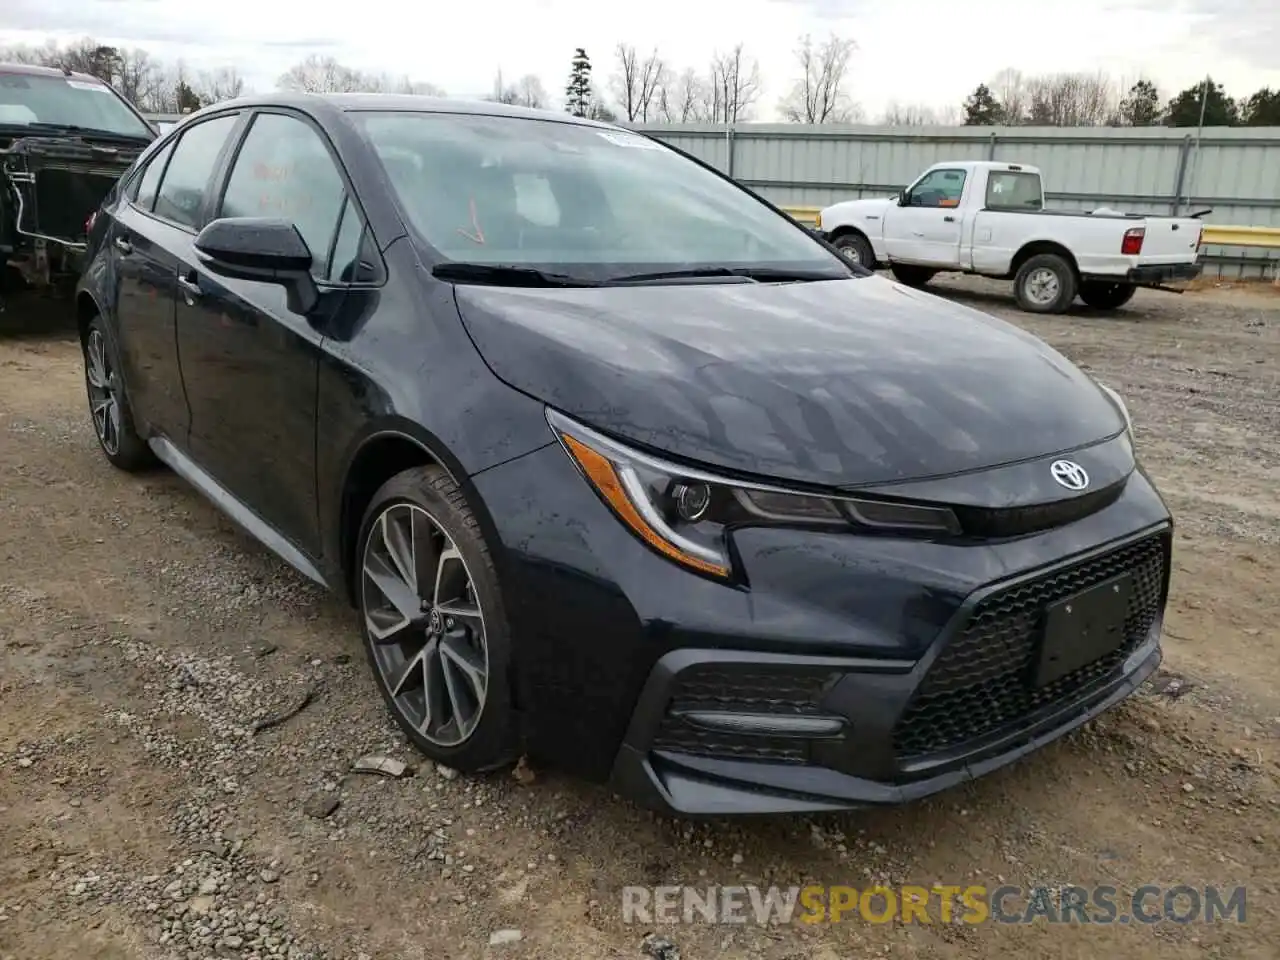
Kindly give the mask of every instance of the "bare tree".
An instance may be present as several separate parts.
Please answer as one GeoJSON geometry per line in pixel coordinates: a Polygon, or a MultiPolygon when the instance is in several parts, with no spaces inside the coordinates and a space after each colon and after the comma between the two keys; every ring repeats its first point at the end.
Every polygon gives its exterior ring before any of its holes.
{"type": "Polygon", "coordinates": [[[1001,120],[1005,125],[1014,126],[1025,122],[1030,106],[1030,96],[1027,80],[1019,70],[1008,68],[999,72],[988,85],[1000,106],[1001,120]]]}
{"type": "Polygon", "coordinates": [[[921,104],[901,104],[892,101],[887,107],[881,119],[882,124],[890,126],[946,126],[957,125],[959,120],[959,111],[952,105],[937,107],[921,104]]]}
{"type": "Polygon", "coordinates": [[[716,123],[722,122],[730,124],[749,119],[754,105],[760,97],[762,86],[758,62],[755,58],[746,56],[742,42],[727,53],[714,55],[711,67],[710,121],[716,123]]]}
{"type": "Polygon", "coordinates": [[[526,74],[513,84],[505,83],[501,70],[496,73],[492,92],[486,99],[495,102],[513,105],[520,105],[535,108],[546,108],[550,100],[541,81],[536,75],[526,74]]]}
{"type": "Polygon", "coordinates": [[[656,49],[643,59],[639,57],[634,46],[620,42],[615,51],[617,62],[617,71],[610,79],[609,84],[621,107],[626,120],[647,122],[652,114],[655,118],[662,114],[662,92],[669,78],[667,69],[656,49]]]}
{"type": "Polygon", "coordinates": [[[434,84],[413,80],[407,76],[395,77],[386,74],[368,73],[343,64],[332,57],[312,54],[280,76],[277,82],[279,88],[304,92],[389,92],[422,94],[440,96],[444,92],[434,84]]]}
{"type": "Polygon", "coordinates": [[[205,71],[198,74],[193,86],[203,104],[209,104],[237,98],[245,93],[245,82],[235,67],[225,67],[214,71],[205,71]]]}
{"type": "Polygon", "coordinates": [[[856,45],[852,39],[844,39],[833,34],[817,46],[809,35],[803,36],[795,53],[802,74],[779,106],[783,114],[789,121],[812,124],[849,122],[857,118],[859,111],[843,89],[851,57],[856,45]]]}
{"type": "Polygon", "coordinates": [[[708,99],[708,86],[695,70],[688,68],[660,89],[656,113],[664,122],[685,123],[709,120],[708,99]]]}
{"type": "Polygon", "coordinates": [[[517,92],[517,103],[531,108],[544,109],[549,108],[549,97],[539,77],[533,74],[525,74],[518,82],[516,86],[517,92]]]}
{"type": "Polygon", "coordinates": [[[1027,85],[1029,96],[1028,122],[1033,125],[1072,127],[1077,126],[1099,126],[1113,122],[1119,108],[1119,94],[1115,83],[1106,74],[1060,73],[1029,78],[1027,85]]]}

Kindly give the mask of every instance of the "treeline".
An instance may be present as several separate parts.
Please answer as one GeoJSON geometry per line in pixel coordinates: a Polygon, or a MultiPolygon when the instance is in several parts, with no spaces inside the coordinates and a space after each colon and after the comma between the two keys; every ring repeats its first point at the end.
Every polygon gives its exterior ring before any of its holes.
{"type": "MultiPolygon", "coordinates": [[[[1148,78],[1125,84],[1102,72],[1026,75],[1008,68],[977,87],[962,105],[891,104],[871,122],[899,126],[935,125],[1138,126],[1196,126],[1202,115],[1205,126],[1280,126],[1280,90],[1263,89],[1235,99],[1212,79],[1167,96],[1148,78]]],[[[615,47],[603,82],[597,82],[587,50],[574,50],[560,106],[572,113],[600,119],[645,122],[733,124],[755,119],[766,101],[766,85],[757,59],[740,43],[713,53],[703,68],[670,63],[657,48],[642,52],[623,42],[615,47]]],[[[116,47],[86,38],[71,44],[0,48],[0,60],[46,65],[89,73],[110,83],[145,112],[181,113],[249,92],[235,67],[193,72],[182,61],[164,62],[144,49],[116,47]]],[[[776,102],[776,112],[787,121],[812,124],[853,123],[867,119],[852,88],[851,69],[858,46],[853,39],[832,34],[824,38],[800,37],[795,48],[793,70],[776,102]]],[[[277,77],[277,88],[314,92],[395,92],[446,95],[437,85],[405,76],[361,71],[328,56],[311,55],[277,77]]],[[[537,75],[525,74],[510,82],[499,69],[487,99],[542,108],[557,106],[537,75]]]]}
{"type": "Polygon", "coordinates": [[[1011,69],[1002,71],[988,84],[980,84],[965,102],[963,112],[965,125],[1098,126],[1151,126],[1194,127],[1203,120],[1204,126],[1280,126],[1280,91],[1264,87],[1246,97],[1232,98],[1221,85],[1210,78],[1165,98],[1155,83],[1141,78],[1126,88],[1106,74],[1064,73],[1029,77],[1011,69]]]}

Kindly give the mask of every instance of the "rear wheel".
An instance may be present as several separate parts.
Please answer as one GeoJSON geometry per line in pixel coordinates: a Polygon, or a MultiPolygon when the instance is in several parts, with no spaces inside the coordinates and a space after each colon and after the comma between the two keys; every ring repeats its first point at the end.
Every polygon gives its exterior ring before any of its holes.
{"type": "Polygon", "coordinates": [[[1014,292],[1019,306],[1026,311],[1036,313],[1064,313],[1075,298],[1077,290],[1076,276],[1072,265],[1062,256],[1051,252],[1030,257],[1018,270],[1014,279],[1014,292]]]}
{"type": "Polygon", "coordinates": [[[1080,285],[1079,297],[1087,306],[1102,310],[1115,310],[1130,301],[1136,292],[1136,286],[1132,284],[1097,281],[1083,281],[1080,285]]]}
{"type": "Polygon", "coordinates": [[[832,242],[836,249],[851,262],[869,269],[874,269],[876,261],[874,251],[867,239],[860,234],[851,232],[837,236],[832,242]]]}
{"type": "Polygon", "coordinates": [[[442,469],[433,466],[411,468],[390,479],[374,496],[361,526],[357,594],[367,653],[381,692],[393,716],[418,749],[433,760],[467,772],[487,770],[513,759],[514,727],[508,684],[509,630],[493,564],[474,517],[458,487],[442,469]]]}
{"type": "Polygon", "coordinates": [[[895,264],[890,268],[894,276],[901,284],[912,287],[923,287],[936,275],[937,271],[929,268],[903,264],[895,264]]]}
{"type": "Polygon", "coordinates": [[[83,340],[86,386],[93,426],[102,451],[111,464],[130,473],[153,467],[157,462],[149,447],[136,431],[133,415],[122,383],[117,352],[100,316],[95,316],[89,323],[83,340]]]}

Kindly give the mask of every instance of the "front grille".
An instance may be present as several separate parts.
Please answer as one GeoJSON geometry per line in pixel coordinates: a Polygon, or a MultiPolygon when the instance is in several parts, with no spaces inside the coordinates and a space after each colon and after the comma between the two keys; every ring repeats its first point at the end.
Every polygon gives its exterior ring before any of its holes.
{"type": "Polygon", "coordinates": [[[900,761],[951,749],[986,735],[1015,729],[1040,711],[1067,700],[1112,671],[1145,639],[1161,610],[1169,535],[1163,532],[1098,556],[998,591],[979,602],[963,629],[953,637],[932,665],[894,730],[894,748],[900,761]],[[1123,573],[1131,573],[1135,579],[1124,626],[1124,638],[1119,648],[1041,688],[1031,682],[1044,607],[1123,573]]]}
{"type": "Polygon", "coordinates": [[[772,666],[765,668],[748,664],[697,664],[681,672],[674,683],[666,714],[653,743],[653,749],[709,756],[802,763],[807,761],[807,741],[795,738],[737,734],[701,729],[690,724],[682,715],[685,711],[717,711],[755,713],[773,713],[789,716],[817,715],[822,698],[841,676],[829,670],[804,667],[772,666]]]}

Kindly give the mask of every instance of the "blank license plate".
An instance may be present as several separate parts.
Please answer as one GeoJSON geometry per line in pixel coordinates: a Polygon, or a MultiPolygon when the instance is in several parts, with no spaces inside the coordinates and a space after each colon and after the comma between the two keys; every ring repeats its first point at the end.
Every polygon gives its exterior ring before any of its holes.
{"type": "Polygon", "coordinates": [[[1044,630],[1035,680],[1038,687],[1048,684],[1116,650],[1124,640],[1124,627],[1133,588],[1132,575],[1125,574],[1051,604],[1045,610],[1044,630]]]}

